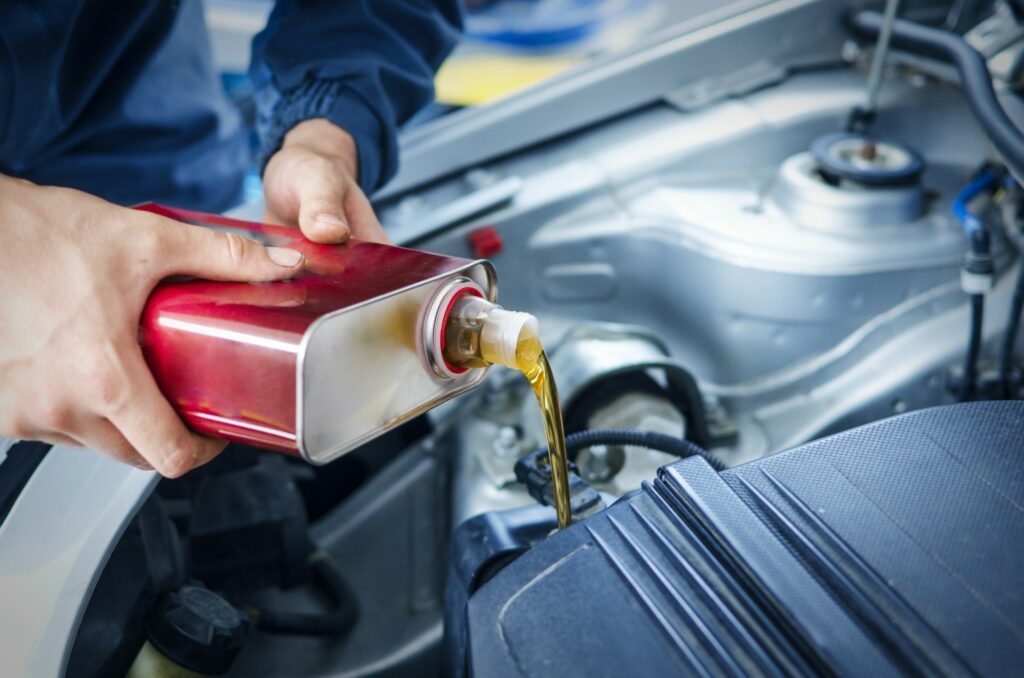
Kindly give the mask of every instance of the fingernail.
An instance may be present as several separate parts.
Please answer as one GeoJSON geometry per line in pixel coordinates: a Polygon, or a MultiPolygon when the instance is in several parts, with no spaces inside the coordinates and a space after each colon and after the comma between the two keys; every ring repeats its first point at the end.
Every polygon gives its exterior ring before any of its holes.
{"type": "Polygon", "coordinates": [[[325,225],[334,226],[345,226],[345,222],[340,217],[335,214],[329,213],[320,213],[314,217],[314,222],[320,223],[325,225]]]}
{"type": "Polygon", "coordinates": [[[299,251],[287,248],[277,247],[267,247],[267,254],[271,261],[276,264],[283,267],[292,268],[298,266],[303,260],[303,255],[299,251]]]}
{"type": "Polygon", "coordinates": [[[328,213],[320,213],[314,219],[314,223],[320,226],[328,228],[332,230],[339,228],[347,228],[345,221],[336,215],[328,213]]]}

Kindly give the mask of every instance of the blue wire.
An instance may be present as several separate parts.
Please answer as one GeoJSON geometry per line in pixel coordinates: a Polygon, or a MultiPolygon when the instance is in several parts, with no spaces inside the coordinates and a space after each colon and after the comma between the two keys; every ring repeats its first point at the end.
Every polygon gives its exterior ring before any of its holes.
{"type": "Polygon", "coordinates": [[[979,195],[995,188],[998,182],[996,175],[989,170],[985,170],[958,193],[953,202],[952,209],[955,216],[961,224],[965,235],[969,238],[972,248],[979,254],[989,254],[990,242],[987,230],[982,222],[969,209],[969,203],[979,195]]]}

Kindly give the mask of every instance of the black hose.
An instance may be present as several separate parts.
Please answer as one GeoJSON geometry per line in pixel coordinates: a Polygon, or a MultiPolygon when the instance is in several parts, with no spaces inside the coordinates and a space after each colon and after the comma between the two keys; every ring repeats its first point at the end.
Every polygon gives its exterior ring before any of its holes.
{"type": "Polygon", "coordinates": [[[984,307],[984,294],[970,294],[970,301],[971,305],[970,312],[970,331],[963,371],[963,379],[960,400],[965,401],[973,400],[975,396],[977,383],[977,364],[981,349],[984,307]]]}
{"type": "Polygon", "coordinates": [[[1024,259],[1018,265],[1018,271],[1005,332],[1001,349],[999,370],[1003,398],[1012,398],[1012,371],[1013,352],[1020,323],[1022,310],[1024,310],[1024,259]]]}
{"type": "Polygon", "coordinates": [[[344,579],[335,561],[327,552],[317,550],[311,555],[308,563],[317,581],[326,591],[332,600],[334,609],[328,612],[312,613],[266,609],[248,608],[255,620],[257,629],[264,632],[293,635],[337,637],[347,633],[354,625],[358,615],[358,606],[354,595],[344,579]]]}
{"type": "Polygon", "coordinates": [[[687,440],[659,433],[629,429],[601,429],[599,430],[587,430],[574,433],[566,437],[567,454],[571,457],[580,450],[599,445],[624,445],[642,447],[671,454],[679,457],[700,456],[719,472],[726,468],[723,462],[702,447],[687,440]]]}
{"type": "MultiPolygon", "coordinates": [[[[925,26],[904,20],[896,20],[893,25],[892,46],[911,52],[940,59],[952,63],[958,70],[964,92],[974,115],[1004,161],[1018,180],[1024,179],[1024,136],[1008,117],[998,101],[984,57],[960,36],[945,30],[925,26]]],[[[853,16],[851,21],[853,30],[869,38],[879,35],[883,21],[882,15],[877,12],[861,11],[853,16]]]]}
{"type": "Polygon", "coordinates": [[[1024,18],[1024,0],[1008,0],[1007,5],[1008,5],[1015,19],[1019,24],[1024,18]]]}

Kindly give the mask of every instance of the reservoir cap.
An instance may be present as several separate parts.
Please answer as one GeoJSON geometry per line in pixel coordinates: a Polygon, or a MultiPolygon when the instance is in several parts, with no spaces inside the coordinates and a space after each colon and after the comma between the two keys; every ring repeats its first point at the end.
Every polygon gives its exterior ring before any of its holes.
{"type": "Polygon", "coordinates": [[[149,612],[146,621],[147,636],[151,644],[170,661],[197,673],[217,675],[227,672],[241,648],[245,636],[247,617],[221,597],[202,586],[186,585],[175,591],[163,595],[149,612]]]}

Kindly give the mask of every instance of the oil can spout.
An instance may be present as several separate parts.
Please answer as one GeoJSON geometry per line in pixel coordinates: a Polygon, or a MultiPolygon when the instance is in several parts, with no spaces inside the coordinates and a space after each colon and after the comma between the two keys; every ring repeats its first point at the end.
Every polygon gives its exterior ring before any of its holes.
{"type": "Polygon", "coordinates": [[[497,364],[521,370],[524,364],[532,364],[538,360],[541,349],[537,319],[531,314],[507,310],[474,294],[465,294],[454,300],[444,320],[443,359],[448,368],[455,371],[497,364]]]}
{"type": "Polygon", "coordinates": [[[488,314],[481,331],[481,355],[488,362],[515,369],[521,369],[524,362],[535,363],[539,357],[540,350],[538,321],[533,315],[522,312],[510,311],[497,307],[488,314]]]}

